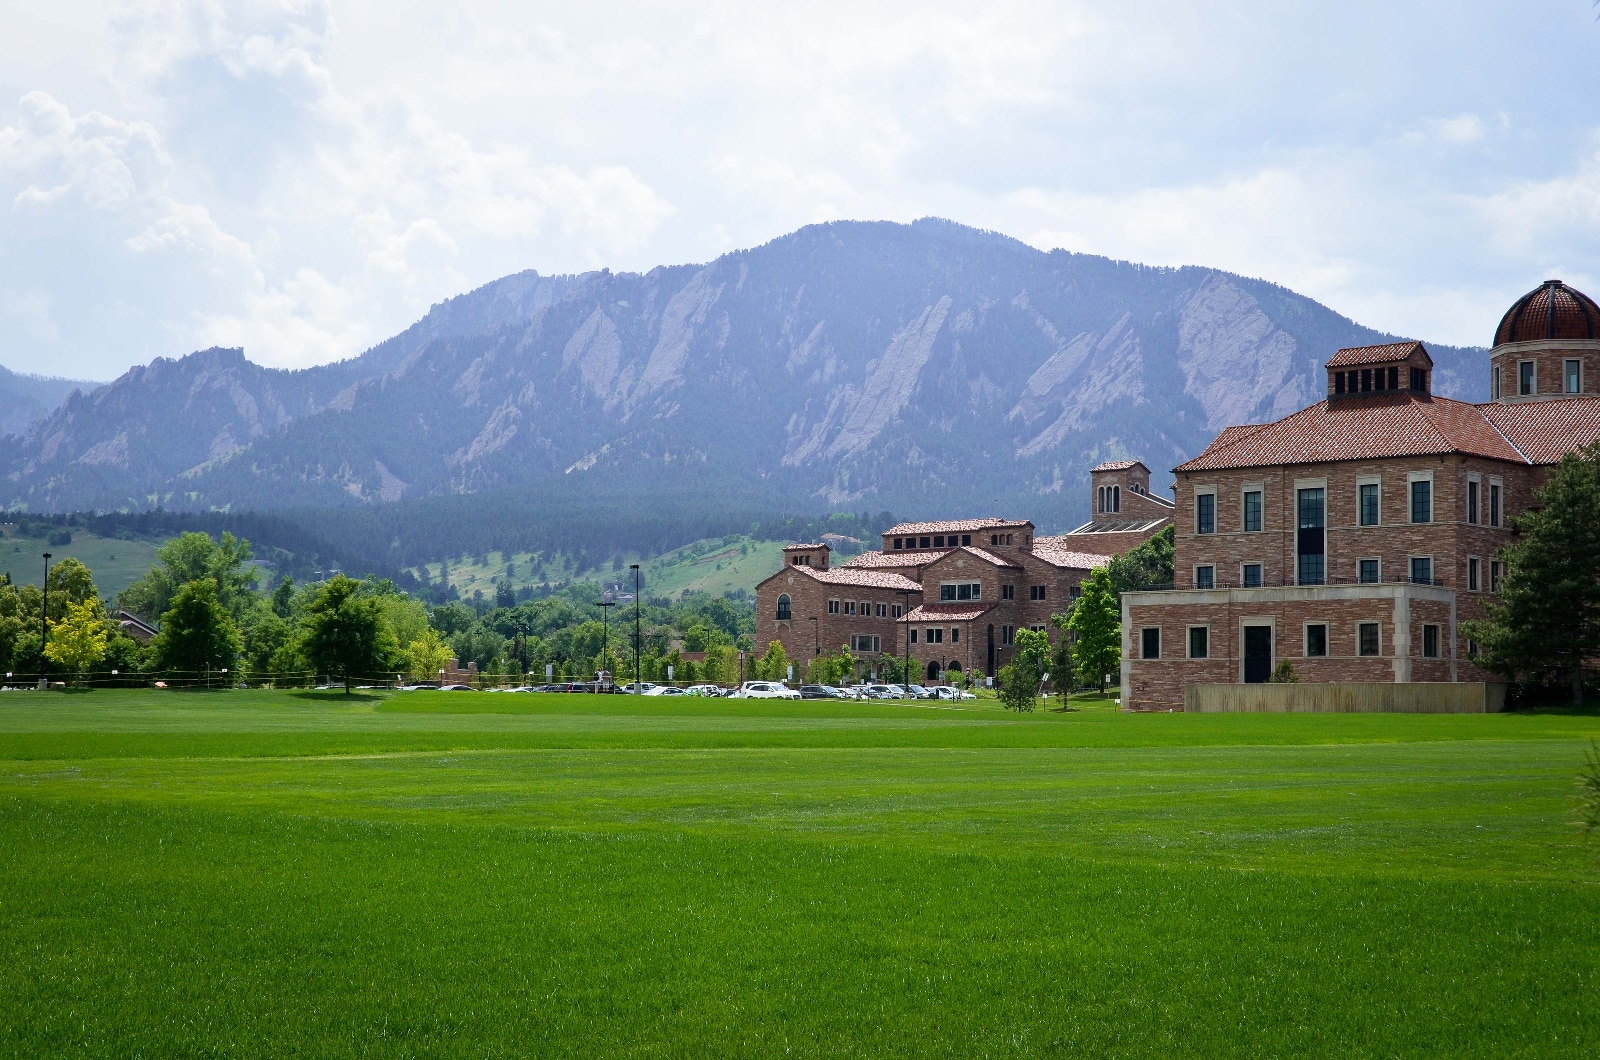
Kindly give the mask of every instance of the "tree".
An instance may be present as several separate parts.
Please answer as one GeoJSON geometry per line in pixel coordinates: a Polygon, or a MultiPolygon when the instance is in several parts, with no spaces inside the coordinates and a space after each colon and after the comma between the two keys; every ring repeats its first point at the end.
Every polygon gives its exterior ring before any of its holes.
{"type": "Polygon", "coordinates": [[[1120,655],[1122,634],[1120,609],[1109,569],[1101,568],[1093,571],[1082,587],[1083,593],[1063,621],[1057,623],[1075,636],[1071,654],[1073,665],[1080,680],[1094,683],[1104,693],[1106,675],[1120,668],[1120,655]]]}
{"type": "Polygon", "coordinates": [[[452,658],[452,649],[432,628],[426,628],[414,637],[402,652],[403,665],[407,673],[416,681],[433,680],[452,658]]]}
{"type": "Polygon", "coordinates": [[[70,605],[90,604],[97,616],[103,616],[103,608],[89,568],[75,557],[66,557],[53,565],[48,575],[50,621],[54,622],[66,617],[70,605]]]}
{"type": "Polygon", "coordinates": [[[786,680],[789,661],[782,644],[776,640],[772,640],[764,654],[756,662],[756,678],[774,681],[786,680]]]}
{"type": "Polygon", "coordinates": [[[240,636],[232,619],[218,601],[216,584],[210,577],[189,582],[180,587],[172,599],[172,607],[162,616],[160,633],[150,642],[155,669],[193,676],[205,671],[232,667],[240,650],[240,636]]]}
{"type": "Polygon", "coordinates": [[[703,678],[707,683],[728,684],[736,683],[739,675],[739,658],[737,650],[729,644],[724,643],[711,646],[706,651],[706,659],[701,669],[703,678]]]}
{"type": "Polygon", "coordinates": [[[1514,520],[1521,537],[1499,553],[1505,568],[1498,597],[1485,597],[1485,619],[1462,624],[1464,633],[1477,645],[1477,662],[1510,679],[1545,684],[1567,681],[1574,704],[1583,705],[1583,664],[1600,655],[1600,442],[1568,455],[1553,469],[1547,485],[1536,495],[1534,507],[1514,520]]]}
{"type": "Polygon", "coordinates": [[[1175,527],[1170,524],[1159,533],[1126,554],[1112,559],[1107,572],[1119,606],[1121,593],[1152,588],[1171,588],[1175,577],[1175,527]]]}
{"type": "Polygon", "coordinates": [[[315,670],[341,678],[347,695],[355,678],[379,674],[389,669],[398,649],[394,634],[385,618],[379,599],[361,593],[361,583],[340,574],[323,583],[307,608],[301,624],[300,645],[302,652],[315,670]]]}
{"type": "Polygon", "coordinates": [[[68,603],[64,617],[60,621],[52,623],[44,653],[49,660],[79,676],[105,658],[109,633],[97,601],[68,603]]]}
{"type": "Polygon", "coordinates": [[[119,606],[147,618],[165,613],[181,587],[197,580],[211,579],[216,587],[216,599],[236,620],[254,601],[255,567],[249,562],[254,557],[249,543],[225,531],[218,542],[202,532],[188,532],[166,543],[156,552],[157,566],[118,595],[119,606]]]}
{"type": "Polygon", "coordinates": [[[1016,631],[1015,649],[1011,663],[1001,669],[1002,686],[1000,696],[1005,708],[1021,712],[1030,712],[1034,709],[1039,687],[1047,670],[1050,651],[1048,635],[1042,631],[1020,629],[1016,631]]]}

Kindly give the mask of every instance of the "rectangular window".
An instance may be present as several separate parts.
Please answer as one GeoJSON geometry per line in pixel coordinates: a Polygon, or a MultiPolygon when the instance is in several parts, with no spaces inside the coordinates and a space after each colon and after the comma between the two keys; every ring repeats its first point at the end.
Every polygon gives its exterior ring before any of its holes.
{"type": "Polygon", "coordinates": [[[931,539],[927,536],[920,537],[920,548],[925,550],[931,548],[931,539]]]}
{"type": "Polygon", "coordinates": [[[1375,558],[1358,560],[1358,582],[1368,584],[1375,584],[1381,581],[1380,561],[1375,558]]]}
{"type": "Polygon", "coordinates": [[[1412,367],[1409,371],[1410,390],[1417,392],[1422,393],[1427,393],[1427,369],[1412,367]]]}
{"type": "Polygon", "coordinates": [[[1380,627],[1378,622],[1363,622],[1358,625],[1358,655],[1365,657],[1373,657],[1380,655],[1380,627]]]}
{"type": "Polygon", "coordinates": [[[1328,627],[1324,622],[1317,624],[1309,624],[1305,627],[1306,635],[1305,655],[1309,658],[1327,657],[1328,627]]]}
{"type": "Polygon", "coordinates": [[[972,583],[940,583],[940,602],[977,600],[981,598],[981,583],[972,583]]]}
{"type": "Polygon", "coordinates": [[[1029,587],[1029,597],[1030,601],[1042,601],[1046,599],[1046,585],[1035,585],[1029,587]]]}
{"type": "Polygon", "coordinates": [[[1242,566],[1241,575],[1242,586],[1247,588],[1262,587],[1262,565],[1258,563],[1247,563],[1242,566]]]}
{"type": "Polygon", "coordinates": [[[1501,563],[1496,560],[1491,560],[1489,566],[1489,581],[1488,588],[1491,593],[1497,593],[1501,574],[1501,563]]]}
{"type": "Polygon", "coordinates": [[[1369,367],[1361,370],[1361,388],[1362,392],[1370,392],[1372,389],[1372,371],[1369,367]]]}
{"type": "Polygon", "coordinates": [[[971,534],[965,534],[961,536],[961,542],[963,546],[971,546],[971,534]]]}
{"type": "Polygon", "coordinates": [[[1141,630],[1141,659],[1160,659],[1160,627],[1148,627],[1141,630]]]}
{"type": "Polygon", "coordinates": [[[1213,534],[1215,530],[1215,493],[1203,493],[1196,495],[1195,501],[1196,507],[1196,534],[1213,534]]]}
{"type": "Polygon", "coordinates": [[[1189,628],[1188,633],[1189,645],[1189,659],[1208,659],[1208,627],[1198,626],[1189,628]]]}
{"type": "Polygon", "coordinates": [[[1534,362],[1528,361],[1519,362],[1519,380],[1518,391],[1519,395],[1531,395],[1535,393],[1535,367],[1534,362]]]}
{"type": "Polygon", "coordinates": [[[872,607],[870,601],[862,601],[859,606],[859,614],[865,617],[870,617],[872,612],[872,607]]]}
{"type": "Polygon", "coordinates": [[[1433,584],[1433,570],[1431,557],[1410,557],[1410,581],[1415,584],[1429,585],[1433,584]]]}
{"type": "Polygon", "coordinates": [[[1476,525],[1479,521],[1480,481],[1476,479],[1469,479],[1467,485],[1467,523],[1476,525]]]}
{"type": "Polygon", "coordinates": [[[917,628],[913,627],[909,631],[909,642],[912,644],[918,644],[919,631],[917,628]]]}
{"type": "Polygon", "coordinates": [[[877,603],[875,607],[875,616],[881,618],[887,617],[887,605],[883,603],[877,603]]]}
{"type": "Polygon", "coordinates": [[[1489,500],[1488,522],[1490,526],[1499,527],[1501,523],[1501,485],[1491,481],[1488,492],[1489,500]]]}
{"type": "Polygon", "coordinates": [[[959,628],[953,627],[950,630],[950,641],[952,644],[959,643],[960,636],[960,632],[959,628]]]}
{"type": "Polygon", "coordinates": [[[1480,590],[1480,559],[1477,557],[1469,557],[1467,569],[1469,591],[1476,592],[1480,590]]]}
{"type": "Polygon", "coordinates": [[[1358,488],[1359,526],[1378,526],[1380,519],[1379,492],[1379,483],[1362,483],[1358,488]]]}
{"type": "Polygon", "coordinates": [[[899,619],[902,615],[902,605],[898,604],[890,605],[890,618],[899,619]]]}
{"type": "Polygon", "coordinates": [[[852,652],[867,654],[877,654],[881,652],[881,636],[856,634],[851,636],[850,645],[852,652]]]}
{"type": "Polygon", "coordinates": [[[933,644],[943,643],[943,631],[941,628],[929,627],[926,631],[925,637],[926,643],[933,644]]]}
{"type": "Polygon", "coordinates": [[[827,611],[829,614],[836,615],[840,613],[840,601],[836,599],[829,599],[827,606],[827,611]]]}
{"type": "Polygon", "coordinates": [[[1015,593],[1015,587],[1011,585],[1005,585],[1001,587],[1001,596],[1002,600],[1013,600],[1015,593]]]}
{"type": "Polygon", "coordinates": [[[1334,372],[1335,395],[1343,395],[1346,391],[1345,372],[1334,372]]]}
{"type": "Polygon", "coordinates": [[[1495,367],[1492,373],[1492,400],[1499,400],[1501,396],[1501,382],[1500,367],[1495,367]]]}
{"type": "Polygon", "coordinates": [[[904,544],[904,539],[898,537],[893,539],[893,550],[903,550],[904,544]]]}
{"type": "Polygon", "coordinates": [[[856,604],[852,601],[846,601],[844,604],[844,613],[847,615],[854,615],[856,612],[856,604]]]}
{"type": "Polygon", "coordinates": [[[1574,359],[1569,359],[1564,362],[1564,392],[1568,394],[1581,394],[1581,361],[1574,359]]]}
{"type": "Polygon", "coordinates": [[[1194,576],[1194,585],[1196,589],[1215,589],[1215,568],[1211,565],[1203,565],[1195,567],[1194,576]]]}
{"type": "Polygon", "coordinates": [[[1001,626],[1002,644],[1008,646],[1014,644],[1014,627],[1008,626],[1001,626]]]}
{"type": "Polygon", "coordinates": [[[1325,490],[1321,488],[1305,488],[1297,490],[1297,585],[1323,585],[1326,579],[1325,560],[1325,490]]]}
{"type": "Polygon", "coordinates": [[[1411,501],[1411,522],[1415,524],[1431,523],[1432,519],[1432,497],[1431,490],[1432,482],[1428,480],[1418,480],[1410,483],[1411,501]]]}
{"type": "Polygon", "coordinates": [[[1439,626],[1426,623],[1422,628],[1422,657],[1427,658],[1439,658],[1439,626]]]}
{"type": "Polygon", "coordinates": [[[1247,532],[1260,532],[1262,528],[1262,492],[1258,490],[1251,490],[1243,493],[1243,529],[1247,532]]]}
{"type": "Polygon", "coordinates": [[[941,535],[935,535],[933,541],[933,546],[941,549],[945,547],[945,538],[941,535]]]}

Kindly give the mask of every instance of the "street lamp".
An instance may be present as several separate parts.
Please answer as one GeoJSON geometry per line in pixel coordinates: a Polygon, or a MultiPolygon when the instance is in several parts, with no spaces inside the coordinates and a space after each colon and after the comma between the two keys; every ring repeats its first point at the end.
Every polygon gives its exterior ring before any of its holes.
{"type": "Polygon", "coordinates": [[[635,619],[634,642],[635,667],[634,672],[634,694],[642,694],[642,681],[640,657],[641,647],[640,622],[640,563],[630,564],[630,568],[633,572],[635,583],[635,619]]]}
{"type": "Polygon", "coordinates": [[[810,616],[809,621],[813,624],[814,632],[814,637],[815,647],[814,654],[820,657],[820,641],[818,619],[816,616],[810,616]]]}
{"type": "Polygon", "coordinates": [[[608,620],[609,608],[615,605],[615,601],[603,598],[599,604],[603,612],[603,648],[601,656],[602,661],[609,655],[609,625],[608,620]]]}
{"type": "Polygon", "coordinates": [[[47,642],[48,584],[49,562],[52,557],[51,553],[46,552],[42,554],[44,562],[44,578],[42,584],[41,626],[40,669],[40,678],[42,686],[46,681],[47,660],[44,653],[47,642]]]}
{"type": "Polygon", "coordinates": [[[904,625],[904,637],[905,645],[903,682],[910,682],[910,659],[909,655],[910,631],[910,619],[909,596],[912,590],[898,590],[902,598],[902,621],[904,625]]]}

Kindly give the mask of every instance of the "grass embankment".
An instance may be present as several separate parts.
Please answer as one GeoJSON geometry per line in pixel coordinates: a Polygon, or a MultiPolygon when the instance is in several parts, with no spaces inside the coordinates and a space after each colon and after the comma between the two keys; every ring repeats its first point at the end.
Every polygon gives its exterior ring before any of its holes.
{"type": "Polygon", "coordinates": [[[1600,1043],[1600,891],[1593,856],[1568,825],[1574,778],[1600,718],[1580,716],[1125,716],[1102,711],[1012,717],[990,703],[932,706],[424,693],[369,699],[264,693],[98,693],[0,696],[0,1050],[10,1054],[415,1053],[961,1055],[1592,1055],[1600,1043]]]}
{"type": "Polygon", "coordinates": [[[51,552],[53,564],[67,557],[77,558],[90,568],[101,596],[112,598],[148,572],[155,561],[155,552],[167,538],[122,539],[101,537],[79,528],[71,529],[72,541],[66,544],[50,544],[46,537],[24,536],[13,526],[0,532],[0,569],[10,574],[14,582],[38,584],[43,572],[42,552],[51,552]]]}

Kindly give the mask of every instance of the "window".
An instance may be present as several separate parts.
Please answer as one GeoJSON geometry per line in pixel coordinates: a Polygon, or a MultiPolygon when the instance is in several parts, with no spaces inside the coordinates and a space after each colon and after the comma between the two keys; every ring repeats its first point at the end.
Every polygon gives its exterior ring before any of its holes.
{"type": "Polygon", "coordinates": [[[836,615],[840,613],[840,601],[837,599],[830,599],[827,604],[827,614],[836,615]]]}
{"type": "Polygon", "coordinates": [[[963,534],[961,537],[962,546],[966,547],[971,545],[971,534],[963,534]]]}
{"type": "Polygon", "coordinates": [[[1307,624],[1305,628],[1306,639],[1305,644],[1305,655],[1309,658],[1321,658],[1327,656],[1328,634],[1328,627],[1325,623],[1307,624]]]}
{"type": "Polygon", "coordinates": [[[1299,488],[1297,492],[1297,585],[1323,585],[1326,579],[1325,558],[1325,490],[1321,488],[1299,488]]]}
{"type": "Polygon", "coordinates": [[[1069,599],[1076,600],[1082,596],[1082,588],[1081,584],[1074,584],[1069,587],[1069,599]]]}
{"type": "Polygon", "coordinates": [[[883,603],[877,603],[875,606],[875,616],[879,618],[887,617],[887,605],[883,603]]]}
{"type": "Polygon", "coordinates": [[[1262,565],[1258,563],[1247,563],[1242,565],[1241,572],[1241,584],[1247,588],[1262,587],[1262,565]]]}
{"type": "Polygon", "coordinates": [[[1014,637],[1015,631],[1013,626],[1001,626],[1001,639],[1002,645],[1011,646],[1014,642],[1014,637]]]}
{"type": "Polygon", "coordinates": [[[1381,581],[1380,562],[1376,557],[1358,560],[1358,582],[1368,584],[1373,584],[1381,581]]]}
{"type": "Polygon", "coordinates": [[[853,601],[846,601],[844,604],[844,615],[854,615],[856,612],[856,603],[853,601]]]}
{"type": "Polygon", "coordinates": [[[1195,498],[1196,512],[1196,534],[1213,534],[1215,530],[1215,492],[1198,493],[1195,498]]]}
{"type": "Polygon", "coordinates": [[[1439,626],[1431,624],[1425,624],[1422,628],[1422,657],[1427,658],[1439,658],[1439,626]]]}
{"type": "Polygon", "coordinates": [[[950,636],[950,641],[952,644],[959,643],[960,637],[960,632],[959,628],[953,627],[949,630],[950,636]]]}
{"type": "Polygon", "coordinates": [[[1365,657],[1373,657],[1380,655],[1380,625],[1376,622],[1363,622],[1358,625],[1358,655],[1365,657]]]}
{"type": "Polygon", "coordinates": [[[927,536],[922,536],[920,539],[920,548],[925,550],[931,548],[931,539],[927,536]]]}
{"type": "Polygon", "coordinates": [[[1030,586],[1030,593],[1029,597],[1030,601],[1044,601],[1047,597],[1047,585],[1030,586]]]}
{"type": "Polygon", "coordinates": [[[1148,627],[1141,630],[1141,659],[1160,659],[1160,627],[1148,627]]]}
{"type": "Polygon", "coordinates": [[[1531,395],[1535,393],[1535,366],[1533,361],[1524,361],[1519,363],[1518,370],[1518,395],[1531,395]]]}
{"type": "Polygon", "coordinates": [[[1500,369],[1497,365],[1492,372],[1492,399],[1499,400],[1501,396],[1501,380],[1500,369]]]}
{"type": "Polygon", "coordinates": [[[872,613],[872,604],[868,601],[862,601],[859,606],[859,614],[865,617],[870,617],[872,613]]]}
{"type": "Polygon", "coordinates": [[[1466,653],[1469,659],[1475,661],[1478,654],[1478,649],[1476,641],[1469,638],[1466,642],[1466,653]]]}
{"type": "Polygon", "coordinates": [[[1490,526],[1499,527],[1501,523],[1501,485],[1493,480],[1491,480],[1488,493],[1489,501],[1488,521],[1490,526]]]}
{"type": "Polygon", "coordinates": [[[903,609],[901,604],[890,605],[890,617],[897,619],[902,618],[903,609]]]}
{"type": "Polygon", "coordinates": [[[941,549],[945,547],[945,539],[943,535],[935,535],[933,541],[933,546],[941,549]]]}
{"type": "Polygon", "coordinates": [[[881,636],[857,634],[850,637],[850,647],[852,652],[864,654],[877,654],[881,652],[881,636]]]}
{"type": "Polygon", "coordinates": [[[918,643],[919,631],[917,627],[911,627],[909,630],[909,643],[914,645],[918,643]]]}
{"type": "Polygon", "coordinates": [[[1428,393],[1427,379],[1428,373],[1426,369],[1412,367],[1409,371],[1410,390],[1421,393],[1428,393]]]}
{"type": "Polygon", "coordinates": [[[1467,485],[1467,523],[1476,525],[1479,521],[1480,491],[1481,482],[1476,478],[1469,478],[1467,485]]]}
{"type": "Polygon", "coordinates": [[[1188,634],[1188,657],[1192,659],[1208,659],[1208,627],[1202,626],[1189,627],[1188,634]]]}
{"type": "Polygon", "coordinates": [[[1361,388],[1362,392],[1370,392],[1372,389],[1372,370],[1369,368],[1361,369],[1361,388]]]}
{"type": "Polygon", "coordinates": [[[893,550],[903,550],[904,544],[904,538],[897,537],[893,539],[893,550]]]}
{"type": "Polygon", "coordinates": [[[973,582],[965,582],[961,583],[940,583],[940,598],[941,602],[977,600],[981,599],[981,583],[973,582]]]}
{"type": "Polygon", "coordinates": [[[1015,587],[1011,585],[1003,585],[1001,588],[1001,596],[1002,600],[1013,600],[1015,593],[1015,587]]]}
{"type": "Polygon", "coordinates": [[[1215,589],[1215,569],[1213,565],[1201,565],[1194,568],[1194,588],[1199,589],[1215,589]]]}
{"type": "Polygon", "coordinates": [[[1467,563],[1467,578],[1469,591],[1476,592],[1480,590],[1480,559],[1476,557],[1469,557],[1467,563]]]}
{"type": "Polygon", "coordinates": [[[1344,394],[1346,390],[1345,372],[1337,372],[1334,374],[1335,394],[1344,394]]]}
{"type": "Polygon", "coordinates": [[[1569,359],[1564,361],[1564,392],[1568,394],[1576,394],[1581,393],[1581,361],[1574,359],[1569,359]]]}
{"type": "Polygon", "coordinates": [[[1245,532],[1260,532],[1262,528],[1262,492],[1258,490],[1248,490],[1243,493],[1243,528],[1245,532]]]}
{"type": "Polygon", "coordinates": [[[1430,523],[1432,512],[1432,499],[1431,490],[1432,482],[1428,480],[1418,480],[1410,482],[1411,500],[1411,522],[1415,524],[1430,523]]]}
{"type": "Polygon", "coordinates": [[[1489,566],[1489,581],[1488,588],[1489,592],[1494,593],[1498,592],[1498,587],[1501,575],[1501,563],[1496,560],[1491,560],[1489,566]]]}
{"type": "Polygon", "coordinates": [[[1120,513],[1120,486],[1112,486],[1112,513],[1120,513]]]}
{"type": "Polygon", "coordinates": [[[790,596],[786,594],[782,594],[778,598],[776,605],[776,620],[781,621],[791,620],[792,616],[792,604],[790,596]]]}
{"type": "Polygon", "coordinates": [[[1364,526],[1376,526],[1380,523],[1379,483],[1373,482],[1359,484],[1358,491],[1359,525],[1364,526]]]}
{"type": "Polygon", "coordinates": [[[936,627],[929,627],[925,632],[925,642],[929,644],[934,644],[943,643],[943,629],[936,627]]]}
{"type": "Polygon", "coordinates": [[[1029,627],[1031,631],[1039,633],[1045,632],[1046,626],[1042,624],[1034,624],[1029,627]]]}
{"type": "Polygon", "coordinates": [[[1417,584],[1429,585],[1433,584],[1433,570],[1431,557],[1410,557],[1410,579],[1412,583],[1417,584]]]}
{"type": "Polygon", "coordinates": [[[1104,486],[1096,487],[1096,513],[1104,513],[1106,510],[1106,489],[1104,486]]]}

